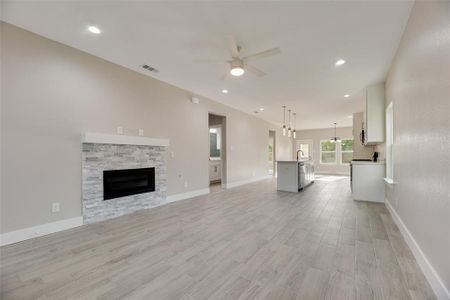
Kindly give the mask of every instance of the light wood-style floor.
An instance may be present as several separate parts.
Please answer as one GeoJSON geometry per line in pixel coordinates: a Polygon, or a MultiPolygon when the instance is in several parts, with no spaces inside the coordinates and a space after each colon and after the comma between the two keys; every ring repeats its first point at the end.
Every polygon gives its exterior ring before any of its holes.
{"type": "Polygon", "coordinates": [[[348,177],[322,177],[301,194],[277,192],[273,179],[223,191],[219,189],[209,195],[195,198],[136,213],[105,222],[90,225],[1,248],[1,299],[181,299],[185,300],[226,299],[434,299],[434,295],[384,205],[356,202],[351,199],[348,177]]]}

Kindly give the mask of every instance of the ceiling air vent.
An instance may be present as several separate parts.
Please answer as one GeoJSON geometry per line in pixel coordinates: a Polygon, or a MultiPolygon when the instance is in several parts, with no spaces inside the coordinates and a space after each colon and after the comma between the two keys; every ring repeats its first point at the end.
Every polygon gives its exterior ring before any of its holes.
{"type": "Polygon", "coordinates": [[[145,64],[141,66],[143,67],[142,68],[151,72],[158,73],[158,70],[155,68],[151,66],[145,64]]]}

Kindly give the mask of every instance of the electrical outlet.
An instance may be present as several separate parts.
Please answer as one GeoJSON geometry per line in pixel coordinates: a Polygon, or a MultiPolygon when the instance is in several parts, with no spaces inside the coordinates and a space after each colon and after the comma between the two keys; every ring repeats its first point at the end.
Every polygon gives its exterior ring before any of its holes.
{"type": "Polygon", "coordinates": [[[186,179],[184,182],[184,187],[187,188],[188,186],[188,182],[186,179]]]}
{"type": "Polygon", "coordinates": [[[118,126],[117,129],[117,134],[121,134],[119,135],[123,134],[123,127],[122,126],[118,126]]]}
{"type": "Polygon", "coordinates": [[[52,213],[55,213],[60,211],[60,203],[56,202],[54,203],[52,203],[52,213]]]}
{"type": "Polygon", "coordinates": [[[144,136],[144,130],[143,129],[139,129],[139,133],[138,131],[139,136],[144,136]]]}
{"type": "Polygon", "coordinates": [[[170,153],[171,158],[174,158],[175,157],[175,153],[176,152],[172,151],[170,153]]]}

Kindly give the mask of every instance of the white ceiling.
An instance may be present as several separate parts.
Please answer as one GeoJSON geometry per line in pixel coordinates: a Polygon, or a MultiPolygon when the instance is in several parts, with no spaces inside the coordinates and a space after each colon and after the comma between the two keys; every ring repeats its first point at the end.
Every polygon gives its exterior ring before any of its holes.
{"type": "Polygon", "coordinates": [[[409,1],[360,1],[244,2],[214,1],[207,2],[99,1],[4,1],[2,19],[7,22],[129,68],[135,70],[246,112],[251,113],[262,106],[266,109],[257,116],[279,125],[282,121],[281,105],[286,105],[297,112],[297,129],[303,129],[331,127],[333,122],[338,122],[338,126],[349,126],[353,121],[346,116],[363,109],[364,86],[384,80],[406,24],[413,2],[409,1]],[[256,61],[252,64],[269,74],[262,78],[247,74],[238,78],[230,78],[224,81],[219,78],[230,68],[227,64],[194,64],[193,59],[217,58],[227,60],[230,56],[225,38],[232,34],[242,48],[243,55],[276,47],[281,47],[281,54],[262,60],[256,61]],[[93,35],[86,30],[87,26],[95,23],[104,32],[100,35],[93,35]],[[155,74],[139,69],[143,63],[156,67],[160,72],[155,74]],[[348,62],[340,67],[335,67],[334,63],[341,57],[348,62]],[[220,93],[223,88],[230,90],[227,95],[220,93]],[[344,99],[343,94],[352,94],[350,98],[344,99]]]}

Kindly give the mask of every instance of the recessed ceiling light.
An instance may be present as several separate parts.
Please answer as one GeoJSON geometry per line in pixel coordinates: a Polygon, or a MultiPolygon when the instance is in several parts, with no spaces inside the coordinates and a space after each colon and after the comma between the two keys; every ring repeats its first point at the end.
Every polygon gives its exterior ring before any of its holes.
{"type": "Polygon", "coordinates": [[[264,111],[264,108],[259,108],[260,111],[264,111]]]}
{"type": "Polygon", "coordinates": [[[96,34],[100,34],[101,32],[101,30],[96,26],[89,26],[88,28],[88,32],[89,31],[92,33],[96,34]]]}
{"type": "Polygon", "coordinates": [[[228,90],[227,89],[223,89],[222,92],[222,93],[227,94],[228,92],[228,90]]]}
{"type": "Polygon", "coordinates": [[[345,94],[344,96],[345,98],[349,98],[351,96],[349,94],[345,94]]]}
{"type": "Polygon", "coordinates": [[[337,60],[335,64],[336,66],[340,66],[346,63],[346,61],[342,59],[338,59],[340,60],[337,60]]]}

